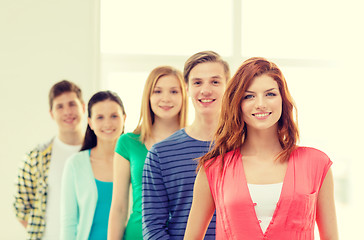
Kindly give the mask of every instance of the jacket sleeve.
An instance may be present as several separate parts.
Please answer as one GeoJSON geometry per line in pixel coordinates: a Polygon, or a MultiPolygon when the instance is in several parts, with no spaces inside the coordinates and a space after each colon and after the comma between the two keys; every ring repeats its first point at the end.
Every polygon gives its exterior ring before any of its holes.
{"type": "Polygon", "coordinates": [[[27,221],[31,211],[32,211],[35,200],[36,190],[36,181],[34,162],[36,162],[37,157],[39,153],[38,151],[33,151],[26,155],[19,168],[18,173],[16,184],[16,191],[14,197],[15,199],[13,205],[16,215],[19,220],[23,220],[27,221]]]}
{"type": "Polygon", "coordinates": [[[168,198],[166,189],[164,184],[158,157],[157,151],[153,146],[148,153],[146,159],[143,172],[143,184],[142,199],[143,203],[142,212],[143,238],[151,240],[156,239],[169,239],[170,237],[167,230],[167,226],[169,217],[168,202],[168,198]]]}
{"type": "Polygon", "coordinates": [[[76,239],[79,212],[77,200],[76,189],[75,175],[73,164],[73,158],[71,157],[67,162],[65,166],[62,178],[61,199],[61,221],[60,225],[61,229],[60,238],[62,240],[71,240],[76,239]]]}

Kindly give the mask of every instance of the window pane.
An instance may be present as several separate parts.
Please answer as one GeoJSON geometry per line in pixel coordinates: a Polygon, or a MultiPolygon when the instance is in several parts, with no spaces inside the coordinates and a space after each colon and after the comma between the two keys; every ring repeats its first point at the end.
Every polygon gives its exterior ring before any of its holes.
{"type": "Polygon", "coordinates": [[[134,130],[137,125],[139,118],[141,105],[141,101],[145,82],[149,73],[145,72],[113,72],[106,75],[106,80],[102,82],[102,88],[116,92],[120,97],[123,102],[127,116],[125,124],[125,132],[129,132],[134,130]]]}
{"type": "Polygon", "coordinates": [[[186,0],[182,1],[170,0],[137,0],[133,1],[119,0],[107,0],[100,1],[101,7],[101,53],[124,54],[150,54],[173,55],[190,55],[196,52],[206,50],[213,50],[224,56],[229,56],[232,52],[232,0],[186,0]]]}
{"type": "Polygon", "coordinates": [[[311,0],[303,1],[281,0],[263,0],[259,1],[242,1],[242,54],[245,56],[258,56],[280,58],[304,58],[309,59],[316,58],[331,59],[338,54],[338,47],[345,36],[338,31],[342,26],[342,18],[337,16],[342,15],[341,8],[341,1],[333,1],[325,0],[321,1],[311,0]]]}

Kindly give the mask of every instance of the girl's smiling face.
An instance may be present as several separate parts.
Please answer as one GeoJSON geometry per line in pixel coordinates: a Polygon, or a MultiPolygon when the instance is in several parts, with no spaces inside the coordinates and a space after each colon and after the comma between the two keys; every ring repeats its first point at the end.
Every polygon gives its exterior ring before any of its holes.
{"type": "Polygon", "coordinates": [[[278,84],[273,78],[265,74],[253,78],[251,85],[248,88],[244,95],[244,98],[241,105],[243,114],[243,119],[249,132],[249,129],[262,130],[274,128],[277,129],[278,123],[282,113],[282,100],[278,84]]]}

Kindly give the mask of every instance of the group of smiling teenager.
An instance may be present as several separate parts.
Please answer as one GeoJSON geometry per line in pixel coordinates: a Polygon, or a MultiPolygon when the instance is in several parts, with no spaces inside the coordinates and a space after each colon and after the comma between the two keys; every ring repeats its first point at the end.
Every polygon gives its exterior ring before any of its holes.
{"type": "MultiPolygon", "coordinates": [[[[330,167],[332,163],[325,153],[313,148],[297,146],[299,135],[295,117],[295,106],[282,73],[274,63],[263,58],[250,58],[243,63],[231,79],[228,63],[212,50],[194,54],[186,61],[183,73],[171,66],[161,66],[154,69],[148,77],[144,89],[139,123],[133,132],[124,133],[125,110],[121,100],[115,93],[108,91],[97,92],[88,102],[88,124],[81,151],[71,156],[65,165],[62,180],[60,230],[61,239],[106,239],[110,240],[165,239],[254,239],[288,240],[314,239],[314,228],[316,222],[322,239],[338,240],[338,235],[333,190],[333,179],[330,167]],[[188,94],[195,110],[195,117],[191,125],[186,126],[188,94]],[[129,203],[130,185],[132,189],[132,203],[129,203]],[[128,204],[132,204],[130,215],[128,204]]],[[[42,239],[43,229],[40,237],[31,239],[42,239]]]]}

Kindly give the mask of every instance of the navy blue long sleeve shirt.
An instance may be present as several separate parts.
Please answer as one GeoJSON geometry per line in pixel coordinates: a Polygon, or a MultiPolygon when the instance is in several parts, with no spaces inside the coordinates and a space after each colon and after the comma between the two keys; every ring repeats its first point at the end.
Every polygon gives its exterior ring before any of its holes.
{"type": "MultiPolygon", "coordinates": [[[[148,152],[144,167],[143,176],[143,190],[142,194],[143,208],[142,212],[143,230],[143,237],[148,240],[157,239],[183,239],[191,206],[193,197],[193,189],[196,176],[197,159],[209,151],[210,141],[200,141],[187,135],[183,128],[166,139],[154,145],[148,152]]],[[[215,239],[215,214],[205,234],[205,239],[215,239]]]]}

